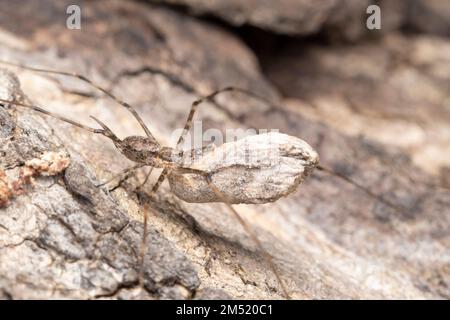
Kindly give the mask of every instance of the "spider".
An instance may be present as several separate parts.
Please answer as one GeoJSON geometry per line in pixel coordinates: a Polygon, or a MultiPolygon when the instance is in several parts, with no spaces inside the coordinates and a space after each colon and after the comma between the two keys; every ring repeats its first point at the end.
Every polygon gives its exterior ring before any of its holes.
{"type": "MultiPolygon", "coordinates": [[[[192,168],[183,164],[183,152],[180,148],[186,138],[186,133],[190,131],[196,111],[201,103],[214,99],[219,95],[226,92],[239,92],[250,96],[265,103],[271,104],[266,99],[245,89],[234,87],[228,87],[214,91],[208,95],[199,98],[192,103],[182,132],[174,148],[162,146],[153,135],[135,109],[131,105],[115,96],[109,91],[100,86],[81,74],[37,68],[0,60],[0,63],[36,72],[60,75],[76,78],[95,88],[128,110],[136,120],[145,133],[145,136],[130,136],[123,139],[118,138],[107,125],[95,117],[90,116],[102,129],[93,128],[46,110],[36,105],[19,101],[13,101],[0,99],[1,103],[14,105],[31,109],[42,114],[55,118],[92,133],[101,135],[111,140],[116,148],[126,157],[137,164],[115,175],[110,179],[96,186],[100,187],[119,177],[143,167],[151,167],[142,184],[138,186],[137,190],[147,183],[153,168],[159,168],[163,169],[151,190],[152,194],[156,193],[166,177],[174,172],[181,174],[191,173],[203,177],[210,189],[216,196],[218,200],[226,205],[263,254],[281,289],[285,298],[289,299],[290,295],[275,265],[271,256],[265,249],[253,230],[233,207],[230,200],[212,181],[212,173],[192,168]]],[[[318,159],[313,159],[309,165],[311,170],[316,169],[334,175],[363,190],[370,196],[378,199],[394,209],[401,210],[401,208],[377,195],[368,189],[345,176],[318,164],[318,159]]],[[[149,211],[148,204],[144,202],[144,226],[141,245],[139,267],[139,282],[143,287],[145,245],[147,237],[147,230],[149,211]]]]}

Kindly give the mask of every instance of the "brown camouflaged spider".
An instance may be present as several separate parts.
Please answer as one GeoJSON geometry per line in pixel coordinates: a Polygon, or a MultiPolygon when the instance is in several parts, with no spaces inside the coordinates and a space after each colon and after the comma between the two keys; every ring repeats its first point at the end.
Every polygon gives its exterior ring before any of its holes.
{"type": "MultiPolygon", "coordinates": [[[[230,210],[264,255],[270,268],[274,274],[285,297],[289,300],[290,296],[275,265],[271,256],[264,248],[252,229],[232,206],[231,203],[218,187],[212,183],[211,173],[193,168],[183,166],[183,152],[179,148],[184,142],[186,133],[191,129],[193,119],[199,105],[205,101],[212,100],[221,93],[234,91],[243,93],[261,101],[270,104],[267,100],[245,89],[233,87],[227,87],[213,92],[194,101],[191,106],[183,131],[178,140],[175,148],[161,146],[133,107],[82,75],[74,73],[36,68],[0,60],[0,63],[36,72],[54,74],[77,78],[100,91],[128,110],[138,122],[147,136],[129,136],[122,140],[117,137],[104,123],[95,117],[91,116],[103,129],[96,129],[48,111],[38,106],[27,103],[0,99],[2,103],[25,107],[60,120],[95,134],[100,134],[110,139],[121,153],[137,164],[124,170],[107,181],[98,185],[99,187],[106,184],[119,177],[142,167],[151,167],[144,181],[138,188],[142,187],[148,180],[153,168],[162,168],[163,170],[150,192],[156,193],[161,184],[169,173],[174,170],[183,173],[192,173],[202,176],[219,201],[224,203],[230,210]]],[[[306,159],[311,161],[306,163],[308,174],[315,168],[343,179],[347,182],[365,191],[368,195],[377,199],[398,211],[403,209],[369,190],[345,176],[319,165],[317,155],[305,154],[306,159]]],[[[148,204],[144,204],[144,230],[141,243],[139,284],[143,285],[143,268],[148,219],[148,204]]]]}

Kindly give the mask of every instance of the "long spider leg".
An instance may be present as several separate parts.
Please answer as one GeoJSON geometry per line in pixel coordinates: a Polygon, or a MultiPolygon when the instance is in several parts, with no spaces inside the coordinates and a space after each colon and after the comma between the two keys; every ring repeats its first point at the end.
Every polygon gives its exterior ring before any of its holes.
{"type": "Polygon", "coordinates": [[[261,242],[253,230],[242,217],[232,205],[227,201],[226,197],[212,182],[210,175],[206,174],[205,177],[208,185],[219,198],[229,209],[247,233],[252,239],[252,240],[263,254],[269,266],[276,278],[281,288],[286,299],[291,299],[287,289],[284,284],[280,275],[276,268],[273,258],[264,248],[261,242]]]}
{"type": "MultiPolygon", "coordinates": [[[[101,134],[109,138],[114,141],[120,140],[117,137],[104,123],[92,116],[90,117],[93,119],[103,127],[103,129],[98,129],[92,128],[64,117],[48,111],[40,107],[19,102],[0,99],[0,103],[4,103],[16,105],[22,107],[28,108],[37,112],[47,115],[75,126],[93,133],[101,134]]],[[[109,183],[122,175],[142,167],[146,165],[143,164],[138,164],[126,169],[121,172],[105,182],[104,182],[96,186],[99,187],[105,185],[109,183]]]]}
{"type": "Polygon", "coordinates": [[[148,227],[149,207],[147,203],[145,203],[144,206],[144,214],[143,229],[143,233],[140,246],[140,252],[139,271],[139,275],[138,277],[140,286],[144,289],[145,284],[144,279],[145,272],[144,267],[145,259],[146,243],[148,236],[148,227]]]}
{"type": "Polygon", "coordinates": [[[149,139],[153,142],[158,145],[159,144],[135,109],[131,105],[117,97],[109,91],[92,81],[83,75],[75,73],[62,71],[50,70],[41,68],[37,68],[28,66],[21,64],[0,60],[0,63],[3,64],[20,68],[36,72],[60,75],[77,78],[82,81],[90,85],[103,93],[125,108],[133,115],[140,125],[146,134],[149,139]]]}
{"type": "Polygon", "coordinates": [[[140,168],[146,166],[145,164],[137,164],[137,165],[127,168],[116,174],[107,180],[95,186],[99,187],[103,186],[107,184],[108,184],[121,176],[140,168]]]}
{"type": "MultiPolygon", "coordinates": [[[[218,95],[224,92],[237,91],[248,94],[259,100],[270,104],[269,100],[252,93],[245,89],[241,89],[233,87],[227,87],[222,89],[217,90],[206,96],[196,99],[191,105],[190,111],[186,120],[183,131],[178,140],[175,149],[178,149],[183,143],[186,135],[191,128],[193,119],[199,105],[203,102],[214,99],[218,95]]],[[[263,248],[257,237],[251,232],[249,232],[252,238],[256,239],[255,241],[260,249],[264,253],[269,264],[281,286],[286,297],[289,298],[289,295],[273,263],[272,258],[263,248]]],[[[166,167],[160,174],[151,191],[152,194],[156,193],[169,171],[166,167]]],[[[143,273],[145,248],[145,242],[144,238],[141,247],[141,263],[140,267],[141,271],[141,285],[143,285],[143,273]]],[[[250,229],[235,210],[227,203],[230,208],[243,226],[245,230],[250,229]]],[[[144,210],[144,237],[147,231],[146,226],[146,222],[148,219],[148,210],[144,210]]]]}
{"type": "Polygon", "coordinates": [[[112,131],[112,130],[107,127],[103,122],[93,116],[89,116],[95,121],[103,128],[104,134],[106,136],[115,142],[120,142],[120,140],[112,131]]]}
{"type": "Polygon", "coordinates": [[[320,165],[316,167],[317,170],[333,176],[336,176],[342,179],[348,183],[356,187],[364,192],[369,196],[372,198],[376,199],[391,208],[399,212],[403,213],[408,211],[407,209],[386,199],[380,195],[379,195],[372,191],[368,188],[355,181],[344,175],[336,172],[331,169],[325,167],[321,165],[320,165]]]}
{"type": "MultiPolygon", "coordinates": [[[[204,102],[212,99],[221,93],[229,91],[235,91],[248,92],[244,89],[239,89],[232,87],[227,87],[222,89],[217,90],[205,96],[199,98],[194,101],[191,105],[189,113],[187,118],[181,135],[178,140],[175,148],[177,149],[183,144],[186,134],[190,131],[192,124],[193,119],[199,105],[204,102]]],[[[164,169],[161,173],[152,189],[152,192],[156,192],[159,188],[161,184],[164,180],[168,173],[167,169],[164,169]]],[[[264,98],[259,98],[262,99],[264,98]]]]}
{"type": "Polygon", "coordinates": [[[0,99],[0,103],[5,103],[27,108],[35,111],[52,117],[57,119],[68,123],[75,126],[93,133],[100,134],[107,136],[107,135],[103,129],[96,129],[82,124],[54,113],[48,111],[40,107],[35,105],[27,104],[15,101],[0,99]]]}
{"type": "MultiPolygon", "coordinates": [[[[183,133],[179,140],[178,139],[177,147],[183,143],[186,132],[190,130],[190,125],[191,127],[193,117],[197,109],[199,104],[208,100],[212,100],[221,93],[226,92],[239,92],[245,94],[258,100],[272,107],[277,107],[267,99],[246,89],[235,87],[230,86],[219,90],[217,90],[210,94],[204,97],[202,97],[193,102],[183,133]]],[[[322,166],[318,166],[317,169],[330,175],[333,175],[362,190],[369,196],[372,198],[379,200],[388,206],[400,212],[408,211],[401,206],[394,203],[371,191],[370,189],[363,185],[344,175],[322,166]]],[[[157,182],[157,184],[161,184],[168,172],[163,171],[160,177],[157,182]]]]}
{"type": "MultiPolygon", "coordinates": [[[[40,107],[19,102],[15,101],[0,99],[0,103],[10,104],[27,108],[55,118],[59,120],[63,121],[75,126],[93,133],[101,134],[113,140],[118,138],[112,132],[104,123],[97,119],[93,117],[92,118],[104,128],[102,129],[95,129],[69,119],[50,112],[40,107]]],[[[148,213],[148,206],[146,203],[144,206],[144,228],[142,241],[141,246],[140,259],[139,280],[142,286],[144,286],[143,278],[144,276],[144,267],[145,248],[146,248],[145,244],[147,237],[148,229],[147,231],[148,213]]],[[[127,169],[120,173],[120,175],[124,173],[138,168],[144,166],[143,164],[139,164],[135,166],[127,169]]],[[[112,179],[105,183],[98,185],[100,186],[110,182],[112,179]]],[[[117,178],[117,176],[114,176],[113,179],[117,178]]]]}
{"type": "Polygon", "coordinates": [[[148,181],[150,177],[154,167],[151,167],[146,176],[144,180],[137,188],[137,190],[141,189],[148,181]]]}

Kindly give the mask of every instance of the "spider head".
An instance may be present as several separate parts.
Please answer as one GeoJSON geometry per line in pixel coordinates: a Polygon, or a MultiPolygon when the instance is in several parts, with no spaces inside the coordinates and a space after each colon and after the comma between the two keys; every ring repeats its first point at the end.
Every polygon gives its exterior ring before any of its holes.
{"type": "Polygon", "coordinates": [[[129,136],[123,140],[115,142],[116,146],[121,152],[124,155],[129,159],[137,163],[145,164],[156,167],[162,167],[159,163],[158,158],[161,148],[155,141],[146,137],[136,136],[129,136]]]}

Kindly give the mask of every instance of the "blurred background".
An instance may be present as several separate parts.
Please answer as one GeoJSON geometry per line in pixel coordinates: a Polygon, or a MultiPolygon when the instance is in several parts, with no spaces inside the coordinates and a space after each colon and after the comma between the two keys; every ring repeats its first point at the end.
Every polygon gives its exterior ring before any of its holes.
{"type": "MultiPolygon", "coordinates": [[[[268,251],[273,255],[293,298],[450,298],[450,1],[444,0],[250,0],[70,1],[42,0],[24,1],[0,0],[0,59],[39,67],[80,73],[97,82],[136,107],[156,137],[165,145],[170,145],[172,131],[183,126],[191,103],[197,97],[229,85],[245,88],[272,101],[267,105],[239,93],[225,93],[215,101],[201,106],[195,119],[202,120],[202,128],[242,128],[273,129],[302,138],[318,151],[322,164],[341,176],[347,177],[401,208],[396,210],[338,176],[317,172],[291,195],[272,204],[236,207],[257,231],[268,251]]],[[[150,297],[193,298],[204,290],[206,299],[223,295],[238,298],[281,298],[282,293],[251,241],[219,204],[188,204],[176,199],[165,185],[152,205],[156,211],[152,227],[192,263],[188,269],[199,279],[186,285],[185,268],[180,271],[178,259],[163,262],[174,266],[173,275],[184,289],[149,274],[153,284],[150,297]]],[[[64,250],[51,253],[60,265],[33,267],[37,254],[25,244],[4,255],[0,265],[0,287],[14,297],[52,297],[93,298],[100,296],[135,298],[132,285],[123,290],[123,266],[114,265],[106,271],[115,282],[108,287],[103,279],[86,286],[72,279],[93,278],[92,270],[105,258],[97,246],[81,249],[82,254],[74,258],[80,269],[69,269],[64,250]],[[48,280],[39,290],[17,282],[18,274],[38,283],[44,273],[48,280]],[[20,255],[22,269],[12,268],[20,255]],[[53,282],[67,291],[54,289],[53,282]],[[56,277],[60,271],[67,277],[56,277]]],[[[100,118],[122,137],[142,133],[130,115],[97,91],[75,79],[35,73],[8,67],[18,75],[24,92],[34,102],[82,123],[90,123],[88,114],[100,118]]],[[[27,120],[43,138],[65,148],[99,180],[104,180],[129,165],[108,142],[65,124],[24,111],[27,120]]],[[[17,229],[15,237],[0,228],[0,240],[5,245],[45,230],[47,215],[57,209],[48,207],[42,217],[18,199],[19,203],[9,208],[8,217],[25,211],[37,221],[36,229],[25,228],[26,221],[7,222],[17,229]]],[[[138,222],[142,218],[132,188],[146,173],[141,171],[129,181],[110,190],[115,208],[138,222]]],[[[39,182],[41,192],[33,200],[65,209],[63,216],[73,213],[73,206],[63,204],[76,201],[78,210],[89,212],[99,206],[76,200],[66,183],[54,199],[45,181],[39,182]]],[[[80,239],[65,239],[72,245],[97,241],[95,236],[80,235],[80,239]]],[[[6,167],[13,167],[36,150],[26,150],[8,163],[6,167]]],[[[64,234],[48,231],[52,246],[58,246],[64,234]]]]}

